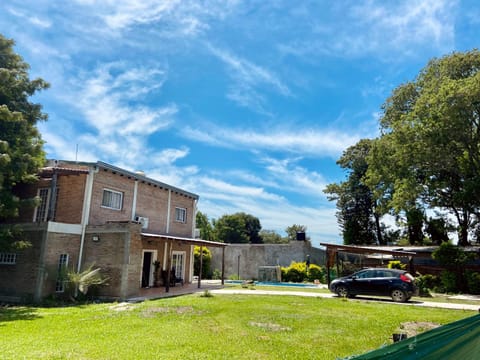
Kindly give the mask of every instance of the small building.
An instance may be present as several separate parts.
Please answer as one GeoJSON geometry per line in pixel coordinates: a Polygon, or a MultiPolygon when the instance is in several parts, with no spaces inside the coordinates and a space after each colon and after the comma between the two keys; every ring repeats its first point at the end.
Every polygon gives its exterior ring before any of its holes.
{"type": "MultiPolygon", "coordinates": [[[[15,192],[21,198],[30,198],[36,195],[41,199],[38,207],[21,209],[20,217],[15,219],[15,223],[21,226],[26,239],[33,245],[29,248],[13,253],[0,253],[0,299],[17,301],[28,300],[38,301],[47,296],[65,291],[64,285],[59,276],[59,269],[66,268],[79,272],[93,265],[101,269],[101,273],[109,278],[108,285],[98,288],[99,296],[114,299],[124,299],[138,295],[141,288],[154,286],[154,275],[155,265],[159,266],[164,280],[173,276],[189,284],[193,278],[193,249],[194,245],[225,248],[226,244],[195,239],[195,220],[198,195],[194,194],[147,177],[141,172],[131,172],[103,162],[87,163],[64,161],[51,161],[40,171],[38,183],[16,187],[15,192]]],[[[164,281],[167,292],[171,281],[164,281]]]]}

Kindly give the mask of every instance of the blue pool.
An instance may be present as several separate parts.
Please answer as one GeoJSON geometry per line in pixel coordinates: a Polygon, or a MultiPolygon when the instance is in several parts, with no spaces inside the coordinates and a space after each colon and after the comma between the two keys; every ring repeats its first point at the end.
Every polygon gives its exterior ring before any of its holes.
{"type": "MultiPolygon", "coordinates": [[[[256,281],[255,280],[254,285],[261,286],[267,286],[288,287],[309,288],[319,288],[320,286],[313,284],[303,283],[299,283],[277,282],[260,282],[256,281]]],[[[228,284],[236,284],[241,285],[244,281],[242,280],[226,280],[225,283],[228,284]]]]}

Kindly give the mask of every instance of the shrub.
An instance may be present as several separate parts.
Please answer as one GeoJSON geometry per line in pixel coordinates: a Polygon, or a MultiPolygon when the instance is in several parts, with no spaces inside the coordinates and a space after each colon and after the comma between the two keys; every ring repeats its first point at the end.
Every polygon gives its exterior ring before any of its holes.
{"type": "Polygon", "coordinates": [[[468,290],[470,294],[480,294],[480,273],[472,271],[466,271],[466,278],[468,290]]]}
{"type": "Polygon", "coordinates": [[[326,281],[325,277],[326,277],[325,269],[322,267],[315,264],[311,264],[308,269],[308,281],[312,282],[318,279],[321,283],[325,283],[326,281]]]}
{"type": "Polygon", "coordinates": [[[388,266],[386,266],[390,269],[396,269],[405,270],[407,266],[408,265],[401,263],[403,262],[396,260],[392,260],[394,261],[389,261],[388,266]]]}
{"type": "Polygon", "coordinates": [[[444,271],[443,270],[440,276],[441,284],[444,292],[449,293],[453,293],[457,292],[457,279],[456,274],[450,271],[444,271]]]}
{"type": "Polygon", "coordinates": [[[416,284],[419,290],[419,295],[422,296],[430,296],[430,290],[432,290],[438,287],[439,283],[439,279],[435,276],[433,275],[427,274],[425,275],[420,275],[416,277],[416,284]]]}
{"type": "Polygon", "coordinates": [[[306,263],[304,262],[292,262],[288,268],[282,268],[282,281],[289,282],[303,282],[307,277],[307,270],[306,263]]]}
{"type": "MultiPolygon", "coordinates": [[[[210,277],[211,275],[211,261],[212,257],[211,253],[209,249],[205,247],[203,247],[202,270],[202,279],[206,279],[210,277]]],[[[194,249],[194,275],[197,276],[199,275],[200,267],[200,251],[201,247],[199,246],[195,246],[194,249]]]]}

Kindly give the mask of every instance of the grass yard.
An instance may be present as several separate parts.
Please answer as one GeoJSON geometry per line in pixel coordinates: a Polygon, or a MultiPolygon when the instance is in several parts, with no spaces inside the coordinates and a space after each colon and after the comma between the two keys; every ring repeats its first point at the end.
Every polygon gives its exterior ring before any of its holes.
{"type": "Polygon", "coordinates": [[[0,359],[277,359],[334,359],[368,351],[390,343],[392,333],[397,332],[402,323],[415,321],[445,324],[472,315],[476,312],[415,307],[371,302],[361,302],[336,298],[332,299],[282,296],[216,295],[212,297],[202,297],[197,294],[133,304],[113,303],[57,308],[11,307],[0,308],[0,359]]]}

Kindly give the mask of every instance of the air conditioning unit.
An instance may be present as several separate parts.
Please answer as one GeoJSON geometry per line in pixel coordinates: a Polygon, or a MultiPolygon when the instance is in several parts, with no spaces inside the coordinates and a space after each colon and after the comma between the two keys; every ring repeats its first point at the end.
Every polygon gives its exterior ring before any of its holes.
{"type": "Polygon", "coordinates": [[[199,239],[200,237],[200,229],[196,228],[195,230],[194,228],[194,237],[195,239],[199,239]]]}
{"type": "Polygon", "coordinates": [[[142,229],[148,228],[149,217],[136,216],[135,217],[135,221],[141,223],[142,225],[142,229]]]}

